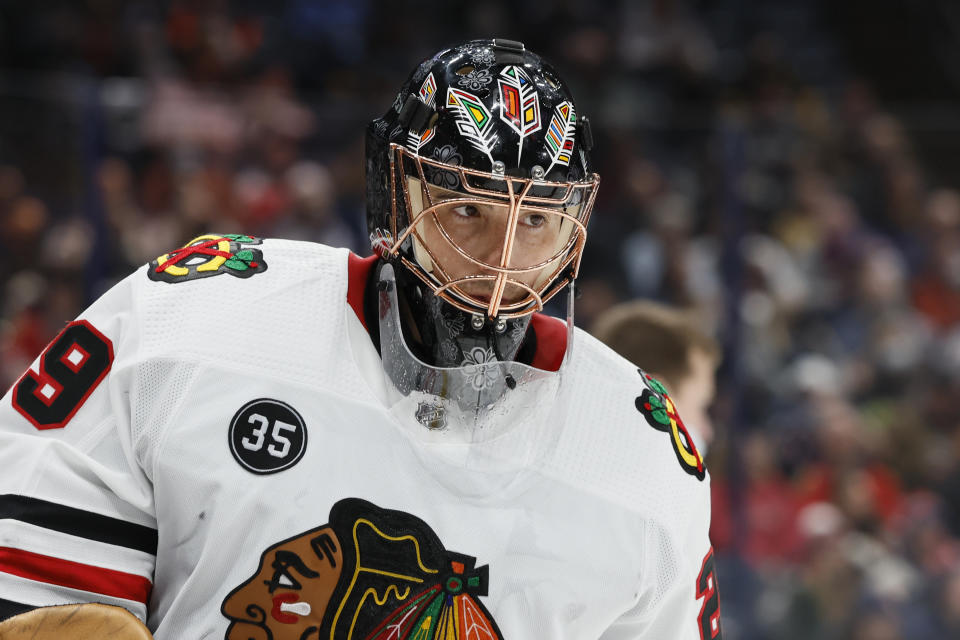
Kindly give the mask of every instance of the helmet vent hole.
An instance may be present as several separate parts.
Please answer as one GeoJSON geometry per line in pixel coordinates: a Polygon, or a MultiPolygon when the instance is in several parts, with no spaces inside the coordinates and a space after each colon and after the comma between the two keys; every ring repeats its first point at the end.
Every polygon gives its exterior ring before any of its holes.
{"type": "Polygon", "coordinates": [[[456,70],[456,74],[461,76],[465,76],[475,71],[475,67],[472,65],[465,65],[456,70]]]}

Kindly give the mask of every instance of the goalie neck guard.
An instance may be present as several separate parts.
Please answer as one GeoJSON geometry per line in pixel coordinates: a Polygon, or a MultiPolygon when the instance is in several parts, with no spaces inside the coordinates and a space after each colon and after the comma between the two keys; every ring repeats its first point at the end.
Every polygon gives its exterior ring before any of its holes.
{"type": "MultiPolygon", "coordinates": [[[[567,398],[559,392],[572,354],[573,322],[567,323],[567,349],[557,371],[550,371],[512,360],[498,360],[489,348],[475,346],[467,354],[464,363],[453,367],[434,366],[420,359],[409,347],[400,325],[402,309],[393,265],[381,262],[374,274],[377,302],[380,349],[390,410],[401,425],[420,441],[446,445],[442,450],[429,449],[454,466],[510,479],[519,471],[532,469],[550,453],[559,436],[555,431],[565,410],[567,398]]],[[[476,494],[489,493],[490,485],[476,486],[476,494]]],[[[483,475],[488,481],[494,476],[483,475]]]]}

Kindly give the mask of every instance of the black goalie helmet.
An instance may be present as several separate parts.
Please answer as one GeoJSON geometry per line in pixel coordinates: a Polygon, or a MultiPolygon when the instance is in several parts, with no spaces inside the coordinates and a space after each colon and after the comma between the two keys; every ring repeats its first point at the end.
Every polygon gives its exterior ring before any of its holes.
{"type": "Polygon", "coordinates": [[[592,143],[588,120],[578,112],[569,91],[552,67],[518,42],[496,39],[472,41],[443,51],[419,65],[402,88],[390,110],[368,126],[366,154],[367,216],[371,242],[375,251],[443,300],[480,323],[525,319],[576,277],[599,177],[591,171],[589,152],[592,143]]]}

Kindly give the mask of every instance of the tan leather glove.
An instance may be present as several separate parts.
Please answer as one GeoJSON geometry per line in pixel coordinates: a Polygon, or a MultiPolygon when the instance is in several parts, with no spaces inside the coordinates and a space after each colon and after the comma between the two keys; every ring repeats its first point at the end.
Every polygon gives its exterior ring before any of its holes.
{"type": "Polygon", "coordinates": [[[35,609],[10,618],[0,623],[0,640],[152,640],[153,636],[137,617],[122,607],[91,603],[54,606],[35,609]]]}

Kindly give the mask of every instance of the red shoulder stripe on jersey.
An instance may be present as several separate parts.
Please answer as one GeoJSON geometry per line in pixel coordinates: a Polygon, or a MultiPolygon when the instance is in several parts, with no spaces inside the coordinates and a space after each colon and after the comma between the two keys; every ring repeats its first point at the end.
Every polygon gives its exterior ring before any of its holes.
{"type": "Polygon", "coordinates": [[[0,547],[0,571],[39,582],[87,591],[112,597],[147,603],[152,585],[150,581],[142,576],[61,559],[13,548],[0,547]]]}
{"type": "Polygon", "coordinates": [[[377,258],[376,254],[366,258],[362,258],[351,252],[348,258],[348,282],[347,301],[366,330],[370,331],[366,325],[363,307],[365,287],[377,258]]]}
{"type": "Polygon", "coordinates": [[[531,319],[531,325],[536,335],[537,347],[532,366],[545,371],[557,371],[562,363],[567,347],[567,325],[559,319],[541,314],[535,312],[531,319]]]}

